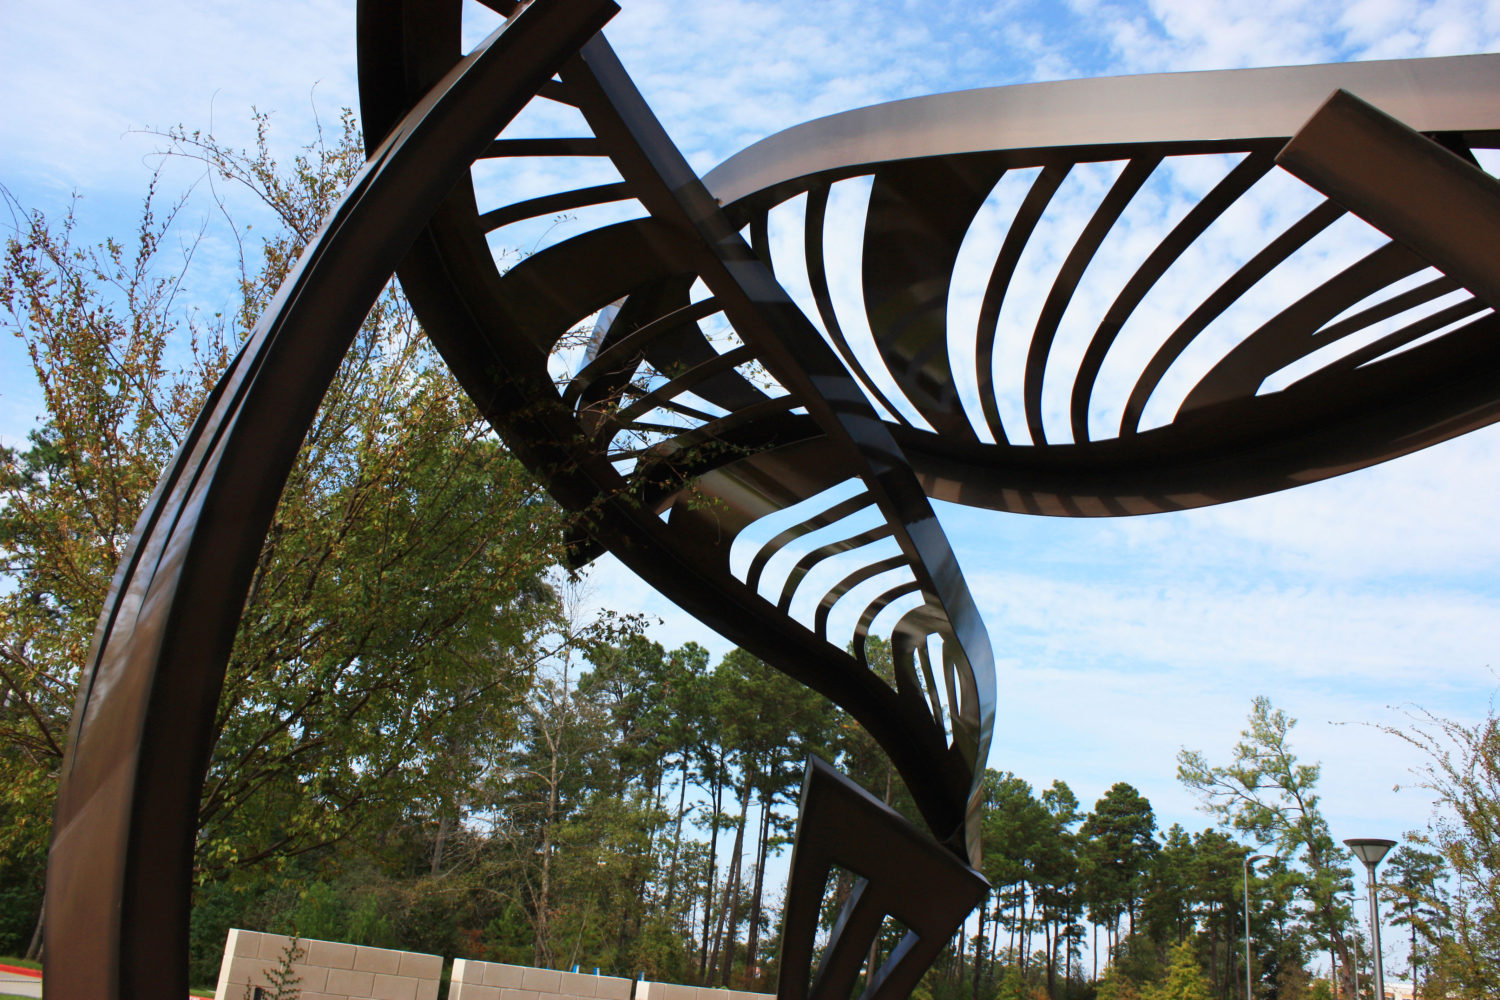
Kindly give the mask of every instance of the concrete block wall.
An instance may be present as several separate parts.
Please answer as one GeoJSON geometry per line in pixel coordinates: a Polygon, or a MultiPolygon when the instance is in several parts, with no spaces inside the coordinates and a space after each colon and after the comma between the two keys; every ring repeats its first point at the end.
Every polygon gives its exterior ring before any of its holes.
{"type": "Polygon", "coordinates": [[[454,963],[447,1000],[632,1000],[632,981],[627,978],[555,971],[499,963],[457,959],[454,963]]]}
{"type": "MultiPolygon", "coordinates": [[[[444,962],[442,956],[299,938],[304,955],[292,966],[301,1000],[437,1000],[444,962]]],[[[555,971],[491,962],[458,959],[454,961],[447,1000],[776,1000],[769,994],[632,980],[627,978],[555,971]]],[[[286,936],[236,929],[229,931],[216,992],[216,1000],[241,1000],[257,986],[271,990],[267,974],[277,968],[292,939],[286,936]]]]}
{"type": "Polygon", "coordinates": [[[775,995],[724,989],[640,981],[635,983],[634,1000],[775,1000],[775,995]]]}
{"type": "MultiPolygon", "coordinates": [[[[440,956],[300,938],[297,943],[305,953],[291,968],[300,979],[296,985],[302,1000],[436,1000],[444,962],[440,956]]],[[[292,939],[286,936],[236,929],[230,929],[216,991],[216,1000],[242,1000],[257,985],[269,991],[267,973],[276,969],[292,939]]]]}

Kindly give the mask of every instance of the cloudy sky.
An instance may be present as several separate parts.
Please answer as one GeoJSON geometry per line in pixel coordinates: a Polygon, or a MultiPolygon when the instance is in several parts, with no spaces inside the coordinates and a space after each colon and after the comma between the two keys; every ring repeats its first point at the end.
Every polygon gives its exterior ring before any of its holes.
{"type": "MultiPolygon", "coordinates": [[[[1300,720],[1294,743],[1305,759],[1322,761],[1324,802],[1335,836],[1395,836],[1426,823],[1429,800],[1404,786],[1418,761],[1404,745],[1366,725],[1400,723],[1412,704],[1464,720],[1482,717],[1500,680],[1500,539],[1492,527],[1500,483],[1500,432],[1483,432],[1356,475],[1234,505],[1146,518],[1069,521],[939,507],[995,641],[1001,697],[992,763],[1042,785],[1062,777],[1088,805],[1116,780],[1130,781],[1155,803],[1162,824],[1208,825],[1174,777],[1174,754],[1185,745],[1224,761],[1255,695],[1265,694],[1300,720]]],[[[1472,53],[1500,46],[1500,2],[1480,0],[1225,3],[1215,0],[961,2],[957,0],[833,0],[799,4],[758,0],[624,0],[608,36],[670,133],[701,172],[764,135],[821,115],[878,101],[956,89],[1088,76],[1472,53]]],[[[162,141],[149,133],[180,124],[240,145],[249,141],[251,108],[272,113],[276,147],[289,151],[355,103],[353,2],[268,0],[249,6],[144,0],[125,6],[82,0],[69,4],[8,4],[0,46],[0,83],[8,100],[0,124],[0,182],[21,207],[60,214],[75,196],[82,234],[122,233],[135,217],[162,141]]],[[[619,567],[602,566],[592,583],[597,601],[661,616],[660,640],[725,644],[633,583],[619,567]]],[[[16,342],[0,342],[0,441],[15,443],[41,410],[16,342]]],[[[228,250],[210,230],[192,296],[210,311],[229,297],[214,277],[228,250]]],[[[1174,198],[1215,179],[1210,164],[1169,176],[1146,230],[1170,217],[1174,198]]],[[[192,164],[168,163],[164,188],[200,187],[183,214],[187,231],[212,218],[192,164]]],[[[1086,207],[1113,175],[1102,165],[1059,204],[1086,207]]],[[[1271,217],[1306,196],[1289,188],[1265,193],[1271,217]]],[[[999,239],[1008,194],[997,190],[990,238],[999,239]]],[[[1352,229],[1331,252],[1364,245],[1352,229]]]]}

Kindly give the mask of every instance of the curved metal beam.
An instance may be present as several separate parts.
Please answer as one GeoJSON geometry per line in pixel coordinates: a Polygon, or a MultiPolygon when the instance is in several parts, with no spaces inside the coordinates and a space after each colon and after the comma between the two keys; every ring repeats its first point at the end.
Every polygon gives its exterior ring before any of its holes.
{"type": "Polygon", "coordinates": [[[1348,90],[1421,132],[1495,131],[1495,93],[1500,84],[1500,54],[1438,58],[1128,76],[1013,85],[912,98],[835,114],[776,133],[733,155],[703,177],[704,186],[726,207],[799,178],[828,174],[845,175],[891,160],[1005,150],[1154,143],[1232,141],[1253,137],[1289,138],[1336,89],[1348,90]]]}
{"type": "Polygon", "coordinates": [[[71,723],[47,869],[45,973],[48,997],[67,1000],[186,995],[189,898],[199,802],[222,678],[252,570],[287,473],[337,366],[388,277],[455,180],[564,59],[618,10],[610,0],[555,0],[510,21],[452,70],[391,131],[293,270],[213,394],[141,517],[132,544],[112,584],[71,723]]]}

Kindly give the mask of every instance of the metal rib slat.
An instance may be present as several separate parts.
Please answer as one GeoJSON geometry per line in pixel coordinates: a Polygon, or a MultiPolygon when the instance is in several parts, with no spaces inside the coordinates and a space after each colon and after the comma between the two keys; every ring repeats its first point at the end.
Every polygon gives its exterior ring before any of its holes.
{"type": "Polygon", "coordinates": [[[1105,238],[1129,203],[1160,162],[1160,157],[1144,156],[1130,161],[1092,216],[1066,258],[1042,308],[1028,351],[1024,379],[1024,410],[1033,440],[1039,443],[1046,443],[1041,400],[1047,364],[1059,324],[1085,271],[1105,238]]]}

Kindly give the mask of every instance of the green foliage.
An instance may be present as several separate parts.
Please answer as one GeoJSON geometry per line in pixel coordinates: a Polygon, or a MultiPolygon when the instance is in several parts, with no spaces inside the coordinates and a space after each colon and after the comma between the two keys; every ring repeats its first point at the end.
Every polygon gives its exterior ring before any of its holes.
{"type": "MultiPolygon", "coordinates": [[[[301,946],[298,938],[294,936],[282,950],[276,965],[263,973],[267,986],[263,993],[267,1000],[299,1000],[301,993],[300,985],[301,977],[293,967],[307,954],[301,946]]],[[[251,984],[247,984],[244,991],[244,997],[248,1000],[255,994],[251,984]]]]}
{"type": "MultiPolygon", "coordinates": [[[[1007,967],[996,992],[996,1000],[1024,1000],[1025,994],[1025,989],[1020,967],[1014,963],[1007,967]]],[[[1118,997],[1114,1000],[1128,1000],[1128,998],[1118,997]]]]}
{"type": "MultiPolygon", "coordinates": [[[[404,301],[390,292],[374,307],[328,393],[292,471],[257,565],[227,670],[199,817],[197,870],[205,885],[247,868],[265,868],[403,823],[413,803],[438,809],[473,785],[484,763],[470,748],[506,732],[537,663],[552,654],[558,641],[557,600],[546,579],[559,551],[558,513],[489,432],[421,333],[404,301]]],[[[172,140],[223,175],[242,179],[286,227],[266,238],[258,261],[244,263],[238,321],[186,311],[179,304],[184,275],[163,261],[177,210],[159,215],[150,195],[134,240],[78,246],[72,215],[54,223],[33,212],[7,242],[0,295],[9,328],[29,350],[48,413],[25,449],[0,449],[0,684],[0,857],[7,859],[0,888],[34,921],[50,810],[73,698],[113,570],[154,485],[233,351],[364,156],[351,118],[337,136],[279,169],[265,143],[253,154],[237,154],[203,137],[174,133],[172,140]]]]}
{"type": "Polygon", "coordinates": [[[1158,848],[1154,839],[1155,817],[1149,802],[1127,783],[1120,782],[1113,785],[1098,801],[1082,826],[1083,860],[1088,874],[1089,902],[1098,920],[1116,923],[1122,913],[1127,914],[1133,929],[1142,881],[1158,848]]]}
{"type": "Polygon", "coordinates": [[[1409,933],[1408,957],[1411,980],[1420,983],[1423,973],[1430,968],[1437,943],[1451,935],[1450,916],[1452,904],[1447,888],[1446,865],[1441,855],[1407,844],[1398,848],[1386,859],[1382,868],[1383,882],[1380,888],[1383,902],[1389,909],[1392,925],[1406,928],[1409,933]]]}
{"type": "Polygon", "coordinates": [[[1419,776],[1423,785],[1435,794],[1442,810],[1428,834],[1412,838],[1431,851],[1416,849],[1394,855],[1387,864],[1387,881],[1395,877],[1400,920],[1411,927],[1414,943],[1421,939],[1428,964],[1426,992],[1430,995],[1493,995],[1500,990],[1500,720],[1492,709],[1486,718],[1471,726],[1418,711],[1409,728],[1385,730],[1421,750],[1427,759],[1419,776]],[[1452,875],[1451,891],[1440,876],[1445,870],[1452,875]]]}
{"type": "Polygon", "coordinates": [[[1318,765],[1299,762],[1290,744],[1290,732],[1297,722],[1262,697],[1257,698],[1229,765],[1212,766],[1201,752],[1184,750],[1178,754],[1178,779],[1201,795],[1205,808],[1232,829],[1259,843],[1273,843],[1279,856],[1297,861],[1299,867],[1283,871],[1284,883],[1295,887],[1298,899],[1306,901],[1306,915],[1317,944],[1333,953],[1341,971],[1350,967],[1351,951],[1346,938],[1351,919],[1348,898],[1352,893],[1351,872],[1342,850],[1335,843],[1320,810],[1316,785],[1321,772],[1318,765]]]}
{"type": "Polygon", "coordinates": [[[1143,994],[1136,982],[1112,964],[1098,980],[1096,994],[1097,1000],[1141,1000],[1143,994]]]}
{"type": "Polygon", "coordinates": [[[1184,942],[1173,947],[1170,953],[1170,962],[1161,981],[1145,987],[1141,992],[1141,1000],[1213,1000],[1215,994],[1204,975],[1190,943],[1184,942]]]}

